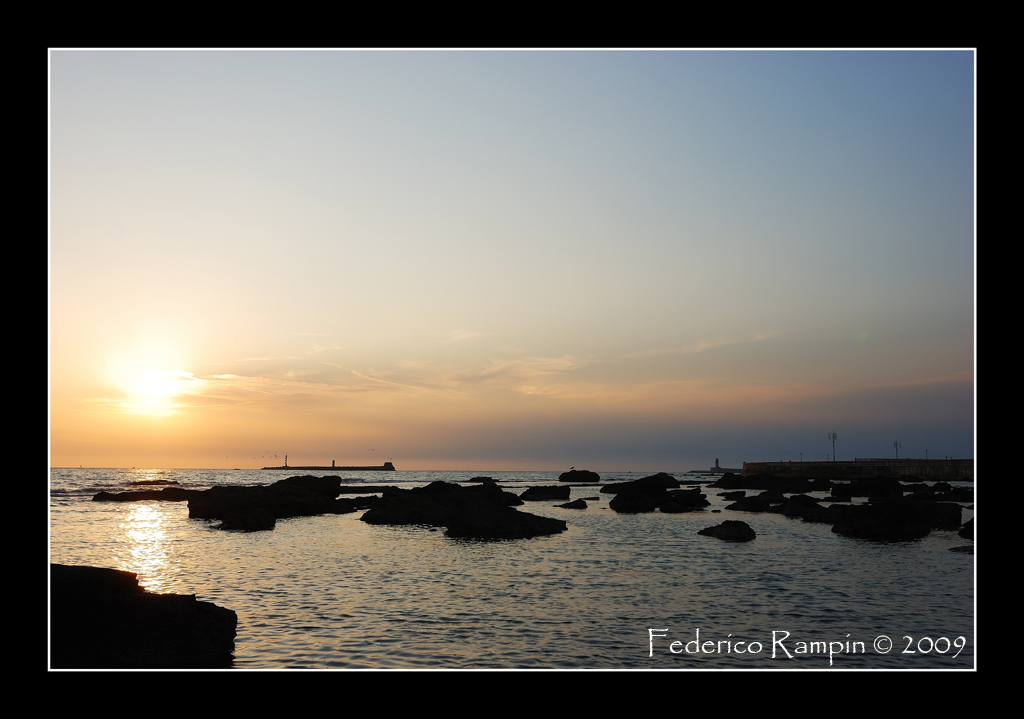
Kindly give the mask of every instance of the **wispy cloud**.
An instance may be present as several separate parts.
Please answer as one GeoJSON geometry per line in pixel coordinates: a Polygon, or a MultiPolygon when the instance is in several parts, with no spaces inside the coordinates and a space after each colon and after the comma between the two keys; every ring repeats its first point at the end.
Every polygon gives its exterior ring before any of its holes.
{"type": "Polygon", "coordinates": [[[452,379],[460,383],[476,383],[506,379],[514,379],[519,380],[566,373],[574,371],[587,363],[575,357],[565,356],[560,358],[531,357],[509,360],[492,360],[490,366],[482,370],[468,370],[455,373],[452,379]]]}
{"type": "Polygon", "coordinates": [[[636,358],[669,355],[682,355],[698,353],[724,346],[730,345],[757,342],[781,334],[779,330],[764,330],[750,335],[738,337],[718,337],[699,340],[693,343],[677,347],[652,349],[625,355],[626,358],[636,358]]]}
{"type": "Polygon", "coordinates": [[[485,333],[460,329],[451,331],[448,336],[440,341],[441,343],[452,344],[459,343],[472,338],[485,336],[485,333]]]}
{"type": "Polygon", "coordinates": [[[871,388],[876,389],[919,386],[926,386],[959,383],[973,383],[975,377],[973,371],[962,371],[956,373],[935,377],[927,377],[891,383],[872,385],[871,388]]]}

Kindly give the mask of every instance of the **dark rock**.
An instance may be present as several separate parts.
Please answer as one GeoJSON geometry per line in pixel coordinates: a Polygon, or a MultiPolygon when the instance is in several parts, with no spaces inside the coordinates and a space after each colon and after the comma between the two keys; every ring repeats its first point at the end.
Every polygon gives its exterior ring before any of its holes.
{"type": "Polygon", "coordinates": [[[974,517],[967,521],[959,531],[958,536],[965,539],[974,539],[974,517]]]}
{"type": "Polygon", "coordinates": [[[571,487],[567,485],[556,485],[552,486],[537,486],[531,487],[518,496],[525,501],[562,500],[568,499],[571,491],[571,487]]]}
{"type": "Polygon", "coordinates": [[[223,516],[221,524],[216,528],[225,530],[256,531],[274,530],[276,524],[276,518],[270,510],[260,506],[246,506],[228,512],[223,516]]]}
{"type": "Polygon", "coordinates": [[[362,485],[356,485],[354,486],[344,486],[339,489],[339,494],[357,494],[370,492],[371,493],[380,493],[390,489],[398,489],[394,486],[362,485]]]}
{"type": "Polygon", "coordinates": [[[141,669],[226,668],[232,665],[237,618],[235,612],[208,602],[198,602],[194,595],[153,594],[140,587],[134,573],[94,567],[51,564],[51,660],[53,668],[141,669]]]}
{"type": "Polygon", "coordinates": [[[947,492],[937,494],[935,498],[938,500],[968,503],[973,502],[974,498],[974,494],[972,488],[960,487],[953,487],[947,492]]]}
{"type": "MultiPolygon", "coordinates": [[[[831,531],[842,536],[880,541],[910,541],[922,538],[930,533],[933,524],[949,522],[947,510],[931,506],[939,503],[915,501],[908,499],[891,499],[865,505],[854,505],[843,507],[833,505],[829,510],[841,510],[842,518],[835,522],[831,531]]],[[[959,513],[959,505],[948,505],[956,507],[959,513]]]]}
{"type": "Polygon", "coordinates": [[[295,476],[280,480],[270,485],[271,487],[284,486],[296,486],[305,488],[315,493],[323,495],[328,499],[334,499],[340,494],[341,488],[341,478],[338,476],[329,476],[317,477],[309,475],[305,476],[295,476]]]}
{"type": "Polygon", "coordinates": [[[582,482],[595,483],[600,481],[600,477],[598,473],[586,470],[573,470],[563,473],[559,476],[559,481],[570,482],[582,482]]]}
{"type": "Polygon", "coordinates": [[[718,493],[716,496],[719,496],[728,501],[733,501],[738,500],[744,498],[746,494],[746,490],[735,490],[733,491],[727,491],[718,493]]]}
{"type": "Polygon", "coordinates": [[[667,490],[679,488],[679,482],[673,477],[666,473],[658,473],[658,474],[626,482],[620,482],[603,487],[600,493],[615,494],[630,491],[637,491],[654,496],[664,495],[667,490]]]}
{"type": "Polygon", "coordinates": [[[126,502],[145,501],[187,501],[201,490],[189,490],[177,487],[167,487],[161,490],[144,490],[113,493],[102,491],[93,496],[92,501],[126,502]]]}
{"type": "Polygon", "coordinates": [[[678,513],[694,511],[702,511],[704,507],[709,506],[710,503],[699,487],[689,490],[675,490],[667,492],[665,498],[657,505],[662,513],[678,513]]]}
{"type": "Polygon", "coordinates": [[[339,498],[335,500],[335,509],[333,513],[338,514],[343,514],[370,508],[380,501],[380,497],[373,495],[364,496],[349,498],[339,498]]]}
{"type": "Polygon", "coordinates": [[[873,477],[855,480],[845,485],[834,485],[831,490],[833,496],[854,497],[868,497],[871,501],[888,498],[903,498],[903,486],[898,479],[891,477],[873,477]]]}
{"type": "MultiPolygon", "coordinates": [[[[348,511],[333,498],[338,494],[332,482],[322,482],[316,477],[303,478],[297,477],[279,481],[269,486],[244,487],[236,486],[222,486],[195,493],[189,498],[189,518],[228,520],[218,527],[222,529],[243,529],[254,531],[274,528],[268,517],[278,519],[336,513],[340,510],[348,511]]],[[[323,478],[338,481],[337,477],[323,478]]]]}
{"type": "Polygon", "coordinates": [[[395,489],[385,492],[380,501],[362,516],[362,521],[373,524],[445,526],[447,536],[486,539],[518,539],[559,533],[567,529],[565,521],[541,517],[516,510],[509,505],[513,502],[521,504],[520,498],[503,491],[495,485],[486,483],[470,487],[447,483],[436,482],[425,487],[408,490],[395,489]]]}
{"type": "Polygon", "coordinates": [[[487,476],[480,476],[478,477],[474,477],[466,481],[469,482],[488,482],[493,483],[497,481],[491,477],[487,476]]]}
{"type": "Polygon", "coordinates": [[[771,505],[771,501],[766,492],[754,496],[742,498],[731,504],[726,506],[725,509],[737,511],[756,512],[766,512],[770,510],[771,505]]]}
{"type": "Polygon", "coordinates": [[[781,514],[791,518],[800,518],[807,522],[830,523],[835,521],[835,515],[829,512],[828,508],[820,505],[817,499],[804,495],[795,495],[784,500],[781,504],[771,507],[768,511],[781,514]]]}
{"type": "Polygon", "coordinates": [[[555,505],[561,508],[574,509],[586,509],[588,506],[584,499],[577,499],[577,500],[559,505],[555,505]]]}
{"type": "Polygon", "coordinates": [[[711,488],[733,490],[743,489],[748,490],[773,490],[784,493],[803,493],[817,491],[826,491],[833,486],[830,480],[799,477],[764,475],[739,476],[731,473],[727,473],[709,486],[711,488]]]}
{"type": "Polygon", "coordinates": [[[678,488],[679,484],[675,478],[665,473],[654,475],[627,482],[622,482],[602,488],[602,492],[616,495],[609,503],[609,507],[618,512],[627,513],[652,512],[659,508],[665,513],[678,513],[699,510],[710,504],[699,487],[688,490],[674,489],[670,493],[669,488],[678,488]]]}
{"type": "Polygon", "coordinates": [[[948,550],[956,553],[962,553],[970,555],[974,555],[974,545],[965,545],[963,546],[953,547],[948,550]]]}
{"type": "Polygon", "coordinates": [[[709,485],[710,487],[724,489],[739,489],[742,484],[742,477],[731,472],[726,472],[716,481],[709,485]]]}
{"type": "Polygon", "coordinates": [[[616,494],[609,503],[609,507],[615,511],[621,513],[643,513],[654,512],[657,508],[657,501],[649,495],[636,491],[627,491],[616,494]]]}
{"type": "Polygon", "coordinates": [[[741,542],[750,541],[756,538],[756,534],[752,528],[743,521],[728,520],[716,526],[706,528],[698,531],[699,535],[711,536],[728,541],[736,541],[741,542]]]}

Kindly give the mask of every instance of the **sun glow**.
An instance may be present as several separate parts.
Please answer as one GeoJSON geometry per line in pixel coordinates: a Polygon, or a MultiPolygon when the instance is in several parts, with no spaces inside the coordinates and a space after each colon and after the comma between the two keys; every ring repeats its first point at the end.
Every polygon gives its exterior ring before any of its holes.
{"type": "Polygon", "coordinates": [[[130,413],[147,415],[153,417],[169,416],[182,406],[175,398],[199,393],[205,384],[205,380],[195,377],[193,373],[180,370],[147,370],[138,372],[122,386],[128,396],[121,408],[130,413]]]}
{"type": "Polygon", "coordinates": [[[194,393],[196,384],[204,381],[194,377],[193,373],[176,370],[172,371],[145,371],[137,373],[136,383],[130,389],[135,392],[154,397],[169,397],[181,394],[189,394],[194,393]]]}

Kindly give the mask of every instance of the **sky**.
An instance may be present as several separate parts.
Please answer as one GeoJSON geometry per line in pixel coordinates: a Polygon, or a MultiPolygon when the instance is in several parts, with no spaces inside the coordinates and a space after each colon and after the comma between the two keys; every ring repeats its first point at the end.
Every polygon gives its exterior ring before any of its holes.
{"type": "Polygon", "coordinates": [[[677,471],[754,461],[827,459],[835,431],[837,458],[975,456],[975,54],[959,51],[52,51],[49,56],[49,417],[51,466],[245,468],[278,465],[378,464],[391,459],[399,469],[677,471]]]}

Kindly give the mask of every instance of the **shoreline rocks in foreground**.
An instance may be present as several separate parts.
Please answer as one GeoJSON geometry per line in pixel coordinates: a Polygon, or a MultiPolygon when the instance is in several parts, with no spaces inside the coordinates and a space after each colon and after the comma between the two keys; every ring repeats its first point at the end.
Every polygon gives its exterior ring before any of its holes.
{"type": "Polygon", "coordinates": [[[139,585],[135,573],[97,567],[51,564],[50,575],[50,659],[52,668],[85,669],[151,669],[228,668],[232,665],[237,622],[236,612],[208,602],[197,601],[194,595],[158,594],[148,592],[139,585]]]}

